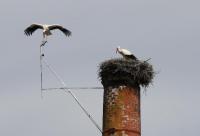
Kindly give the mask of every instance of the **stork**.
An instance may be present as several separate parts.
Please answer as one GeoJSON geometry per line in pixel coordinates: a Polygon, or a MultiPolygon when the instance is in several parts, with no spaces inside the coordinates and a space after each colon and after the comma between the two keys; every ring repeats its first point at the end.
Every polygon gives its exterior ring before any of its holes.
{"type": "Polygon", "coordinates": [[[137,60],[137,59],[129,50],[120,48],[121,47],[117,47],[116,49],[116,53],[118,53],[122,55],[124,59],[129,60],[137,60]]]}
{"type": "Polygon", "coordinates": [[[71,31],[70,31],[62,26],[57,24],[50,25],[44,24],[39,24],[36,23],[32,24],[24,30],[25,35],[29,36],[33,34],[33,32],[34,32],[38,29],[42,29],[43,31],[43,39],[45,43],[47,41],[47,37],[50,35],[52,35],[51,30],[59,29],[61,31],[67,36],[70,36],[71,35],[71,31]]]}

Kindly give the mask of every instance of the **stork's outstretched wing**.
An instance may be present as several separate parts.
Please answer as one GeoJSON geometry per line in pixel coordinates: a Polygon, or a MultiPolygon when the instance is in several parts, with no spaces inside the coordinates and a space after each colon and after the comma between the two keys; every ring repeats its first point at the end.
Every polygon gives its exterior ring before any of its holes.
{"type": "Polygon", "coordinates": [[[43,26],[39,24],[33,24],[31,25],[24,30],[25,35],[29,36],[33,34],[32,33],[38,29],[43,29],[43,26]]]}
{"type": "Polygon", "coordinates": [[[69,30],[65,28],[60,25],[50,25],[48,26],[49,30],[51,30],[58,29],[62,31],[66,36],[70,36],[71,35],[71,31],[69,31],[69,30]]]}

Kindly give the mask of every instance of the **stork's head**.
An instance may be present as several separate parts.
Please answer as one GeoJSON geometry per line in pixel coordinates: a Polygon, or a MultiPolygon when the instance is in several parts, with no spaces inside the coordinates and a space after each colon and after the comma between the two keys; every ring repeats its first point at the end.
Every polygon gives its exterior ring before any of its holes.
{"type": "Polygon", "coordinates": [[[119,45],[116,49],[116,53],[119,53],[121,48],[120,47],[119,45]]]}

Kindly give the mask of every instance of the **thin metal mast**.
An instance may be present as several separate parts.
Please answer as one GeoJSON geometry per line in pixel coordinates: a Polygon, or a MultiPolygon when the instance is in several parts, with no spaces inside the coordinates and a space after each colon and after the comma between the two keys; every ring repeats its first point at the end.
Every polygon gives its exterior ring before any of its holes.
{"type": "Polygon", "coordinates": [[[43,72],[42,59],[43,56],[42,53],[43,55],[42,50],[42,43],[40,46],[40,82],[41,86],[40,84],[41,88],[41,97],[43,100],[43,93],[42,89],[43,91],[43,87],[42,84],[43,86],[42,79],[43,81],[43,77],[42,70],[43,72]]]}
{"type": "Polygon", "coordinates": [[[42,47],[48,42],[46,41],[42,41],[42,42],[40,46],[40,82],[41,86],[40,84],[41,90],[41,97],[43,100],[43,69],[42,60],[44,56],[43,52],[43,48],[42,47]]]}

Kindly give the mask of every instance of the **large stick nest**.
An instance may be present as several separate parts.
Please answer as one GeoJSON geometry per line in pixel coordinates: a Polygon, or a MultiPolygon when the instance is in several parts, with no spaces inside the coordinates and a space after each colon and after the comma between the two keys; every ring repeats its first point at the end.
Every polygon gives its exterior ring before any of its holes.
{"type": "Polygon", "coordinates": [[[133,87],[140,87],[140,86],[144,87],[148,87],[150,83],[152,83],[153,78],[155,73],[153,69],[152,65],[145,61],[134,60],[116,59],[110,59],[100,64],[99,71],[99,77],[101,80],[101,81],[105,88],[106,87],[112,86],[112,87],[116,86],[125,85],[133,87]]]}

